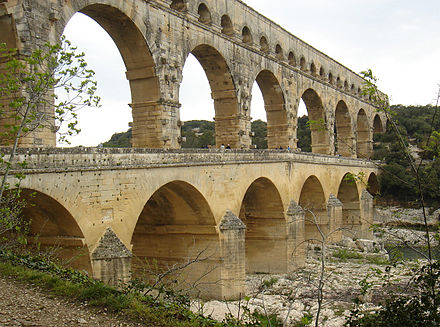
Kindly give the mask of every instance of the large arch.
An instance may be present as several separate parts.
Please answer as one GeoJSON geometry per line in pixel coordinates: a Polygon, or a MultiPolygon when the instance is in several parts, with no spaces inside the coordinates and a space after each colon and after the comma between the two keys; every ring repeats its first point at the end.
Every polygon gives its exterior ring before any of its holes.
{"type": "Polygon", "coordinates": [[[206,200],[203,196],[194,186],[182,181],[175,181],[166,184],[159,188],[150,198],[145,205],[140,215],[131,240],[133,256],[133,267],[135,275],[148,279],[152,275],[141,275],[147,267],[157,273],[166,271],[173,267],[183,266],[189,262],[193,262],[184,269],[179,269],[168,277],[179,281],[175,287],[196,293],[204,297],[221,297],[221,285],[216,284],[220,281],[220,254],[219,241],[214,217],[206,200]]]}
{"type": "Polygon", "coordinates": [[[357,116],[357,129],[356,150],[358,158],[369,158],[371,154],[371,144],[370,127],[366,113],[363,109],[360,109],[357,116]]]}
{"type": "Polygon", "coordinates": [[[343,205],[342,210],[342,220],[343,234],[353,238],[356,234],[359,229],[359,225],[361,225],[360,216],[360,198],[356,184],[353,180],[347,178],[348,174],[346,174],[342,180],[339,186],[337,198],[340,200],[343,205]]]}
{"type": "Polygon", "coordinates": [[[316,240],[321,241],[321,237],[317,227],[319,227],[324,233],[328,233],[328,217],[326,207],[326,201],[322,185],[318,178],[316,176],[312,175],[305,181],[301,190],[299,201],[299,205],[305,210],[305,241],[311,241],[316,240]]]}
{"type": "Polygon", "coordinates": [[[239,217],[247,227],[246,232],[246,269],[247,273],[287,273],[287,262],[286,223],[282,201],[279,193],[275,185],[268,178],[259,178],[252,183],[247,190],[242,202],[239,217]]]}
{"type": "Polygon", "coordinates": [[[126,14],[121,10],[115,7],[104,4],[91,4],[84,7],[77,8],[76,12],[80,12],[88,16],[94,20],[108,33],[115,43],[121,55],[126,67],[126,76],[129,82],[131,94],[131,103],[133,119],[132,132],[132,143],[133,147],[142,147],[161,148],[165,145],[161,135],[161,129],[162,125],[157,113],[162,112],[162,105],[160,104],[161,94],[158,78],[156,72],[156,66],[149,46],[139,26],[126,14]]]}
{"type": "Polygon", "coordinates": [[[228,65],[222,54],[210,45],[203,44],[195,47],[191,52],[203,67],[209,82],[211,89],[212,97],[214,101],[215,117],[215,123],[216,145],[218,147],[222,144],[229,145],[233,148],[241,148],[239,133],[239,104],[235,85],[228,65]]]}
{"type": "Polygon", "coordinates": [[[323,104],[321,99],[317,93],[312,89],[308,89],[303,93],[302,97],[307,109],[309,120],[311,122],[310,126],[311,134],[311,145],[313,153],[324,154],[331,154],[330,145],[330,141],[326,123],[326,118],[323,104]]]}
{"type": "Polygon", "coordinates": [[[335,138],[335,152],[343,156],[348,157],[352,156],[353,150],[352,127],[352,122],[350,114],[348,110],[347,106],[344,101],[339,101],[335,113],[335,129],[336,133],[335,138]]]}
{"type": "Polygon", "coordinates": [[[23,216],[25,220],[30,222],[28,240],[29,244],[39,244],[42,250],[48,250],[53,251],[54,255],[61,260],[61,263],[68,263],[68,265],[78,270],[86,271],[92,277],[92,269],[89,252],[84,235],[82,231],[72,215],[65,207],[56,200],[48,195],[41,192],[29,189],[22,189],[21,195],[26,202],[26,206],[23,210],[23,216]]]}
{"type": "Polygon", "coordinates": [[[288,133],[287,115],[283,91],[278,80],[273,73],[267,70],[263,70],[256,76],[256,81],[261,91],[263,97],[267,120],[267,132],[268,148],[271,149],[279,148],[281,146],[287,149],[288,143],[287,131],[288,133]]]}
{"type": "Polygon", "coordinates": [[[371,173],[369,176],[367,183],[367,190],[371,195],[375,196],[380,194],[380,185],[376,174],[375,173],[371,173]]]}
{"type": "Polygon", "coordinates": [[[373,125],[373,132],[374,134],[378,133],[382,133],[385,132],[383,124],[379,114],[377,114],[374,116],[373,125]]]}

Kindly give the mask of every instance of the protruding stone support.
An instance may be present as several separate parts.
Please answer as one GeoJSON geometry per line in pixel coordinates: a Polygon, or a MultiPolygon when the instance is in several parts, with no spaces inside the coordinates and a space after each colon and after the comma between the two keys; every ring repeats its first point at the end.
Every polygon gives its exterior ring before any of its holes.
{"type": "Polygon", "coordinates": [[[364,189],[361,196],[360,207],[360,223],[359,238],[368,239],[372,239],[373,235],[371,228],[370,228],[373,223],[374,212],[373,197],[366,189],[364,189]]]}
{"type": "Polygon", "coordinates": [[[132,254],[120,240],[110,227],[108,228],[100,240],[98,245],[91,255],[92,268],[93,272],[93,277],[111,285],[117,285],[121,282],[127,282],[130,278],[131,264],[132,254]]]}
{"type": "Polygon", "coordinates": [[[238,299],[244,295],[245,289],[245,265],[246,261],[245,254],[245,237],[246,227],[240,219],[230,211],[228,209],[219,226],[219,232],[221,248],[222,264],[221,278],[222,292],[222,298],[227,300],[238,299]]]}
{"type": "Polygon", "coordinates": [[[340,229],[342,226],[342,209],[343,205],[339,199],[331,193],[329,199],[327,203],[328,223],[328,240],[338,242],[342,240],[342,230],[340,229]]]}
{"type": "Polygon", "coordinates": [[[292,200],[290,204],[286,214],[287,244],[287,268],[288,272],[290,272],[305,266],[305,213],[303,209],[296,202],[292,200]]]}

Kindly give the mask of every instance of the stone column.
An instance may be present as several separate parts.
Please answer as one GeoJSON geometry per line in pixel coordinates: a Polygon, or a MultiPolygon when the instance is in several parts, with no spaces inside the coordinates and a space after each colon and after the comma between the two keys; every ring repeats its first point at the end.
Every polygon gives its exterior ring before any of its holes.
{"type": "Polygon", "coordinates": [[[343,205],[339,199],[332,194],[330,194],[329,199],[327,204],[328,222],[328,231],[329,235],[328,240],[338,242],[342,240],[342,230],[339,229],[342,227],[342,209],[343,205]]]}
{"type": "Polygon", "coordinates": [[[93,273],[93,277],[111,285],[117,285],[121,282],[127,282],[130,278],[132,254],[120,240],[110,227],[105,232],[91,256],[91,260],[93,273]]]}
{"type": "Polygon", "coordinates": [[[245,293],[245,279],[246,275],[245,268],[246,263],[245,250],[245,235],[246,227],[241,220],[230,211],[228,209],[219,226],[219,231],[222,261],[221,275],[222,299],[230,300],[241,298],[245,293]]]}
{"type": "Polygon", "coordinates": [[[373,223],[374,212],[373,197],[365,188],[361,194],[360,209],[360,228],[359,233],[360,238],[367,239],[372,239],[373,233],[370,227],[373,223]]]}
{"type": "Polygon", "coordinates": [[[290,272],[296,269],[301,268],[305,266],[305,213],[303,209],[296,202],[292,200],[290,204],[286,214],[287,244],[287,271],[290,272]]]}

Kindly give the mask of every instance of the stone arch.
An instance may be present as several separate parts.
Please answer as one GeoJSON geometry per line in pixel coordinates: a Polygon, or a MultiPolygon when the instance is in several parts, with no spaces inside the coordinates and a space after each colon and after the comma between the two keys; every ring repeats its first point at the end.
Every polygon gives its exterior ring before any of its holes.
{"type": "Polygon", "coordinates": [[[302,56],[300,59],[300,68],[302,71],[306,71],[307,70],[306,63],[306,59],[302,56]]]}
{"type": "Polygon", "coordinates": [[[312,89],[308,89],[303,93],[302,98],[306,106],[308,113],[309,121],[313,121],[310,125],[311,135],[311,143],[313,153],[330,154],[330,145],[329,134],[327,130],[326,119],[325,113],[322,101],[318,94],[312,89]]]}
{"type": "Polygon", "coordinates": [[[288,146],[287,127],[287,114],[285,104],[285,98],[280,83],[273,73],[267,70],[263,70],[257,75],[256,80],[263,96],[266,114],[267,116],[267,132],[268,148],[271,149],[288,146]]]}
{"type": "Polygon", "coordinates": [[[52,247],[57,249],[54,254],[62,260],[68,261],[70,266],[76,269],[87,271],[91,277],[93,274],[88,245],[83,232],[73,216],[64,206],[55,199],[44,193],[29,189],[22,189],[22,197],[27,202],[27,206],[23,210],[23,217],[30,222],[28,241],[30,244],[35,243],[39,243],[42,248],[52,247]]]}
{"type": "Polygon", "coordinates": [[[374,116],[373,125],[373,133],[383,133],[384,131],[384,129],[382,121],[379,114],[377,114],[374,116]]]}
{"type": "Polygon", "coordinates": [[[15,25],[15,21],[12,15],[9,15],[5,14],[1,16],[0,17],[0,43],[5,43],[7,48],[10,49],[17,49],[18,47],[18,38],[17,31],[15,25]]]}
{"type": "Polygon", "coordinates": [[[336,80],[336,85],[338,88],[342,88],[342,81],[339,75],[336,80]]]}
{"type": "Polygon", "coordinates": [[[183,265],[197,258],[200,262],[194,262],[186,268],[169,277],[178,280],[177,287],[187,289],[195,282],[203,284],[195,290],[205,297],[221,296],[220,286],[214,283],[220,279],[220,258],[219,239],[216,230],[216,223],[212,211],[204,196],[191,184],[181,181],[173,181],[162,186],[149,198],[140,214],[131,239],[133,255],[133,266],[134,274],[148,279],[148,276],[140,275],[145,265],[150,264],[149,268],[162,272],[167,270],[174,265],[183,265]]]}
{"type": "Polygon", "coordinates": [[[376,174],[375,173],[371,173],[369,176],[367,183],[367,190],[370,194],[374,196],[380,194],[380,185],[376,174]]]}
{"type": "Polygon", "coordinates": [[[246,234],[246,269],[247,273],[287,273],[287,267],[286,221],[284,214],[284,207],[279,192],[276,187],[269,179],[262,177],[254,181],[247,190],[242,202],[239,217],[247,227],[246,234]]]}
{"type": "Polygon", "coordinates": [[[316,76],[317,72],[317,70],[316,66],[314,62],[312,62],[310,66],[310,73],[314,76],[316,76]]]}
{"type": "Polygon", "coordinates": [[[228,36],[232,36],[234,34],[234,30],[232,22],[229,16],[228,15],[224,15],[221,17],[221,21],[222,33],[228,35],[228,36]]]}
{"type": "Polygon", "coordinates": [[[244,26],[242,30],[242,37],[243,43],[251,45],[253,43],[253,39],[252,34],[250,30],[247,26],[244,26]]]}
{"type": "Polygon", "coordinates": [[[335,138],[335,152],[343,156],[348,157],[352,156],[353,150],[352,125],[352,120],[347,106],[345,102],[341,100],[338,102],[335,113],[335,129],[336,133],[335,138]]]}
{"type": "Polygon", "coordinates": [[[284,58],[283,50],[280,44],[277,44],[275,50],[275,54],[277,59],[279,60],[283,60],[284,58]]]}
{"type": "Polygon", "coordinates": [[[155,62],[146,40],[139,27],[132,19],[119,9],[106,4],[92,4],[77,9],[72,15],[76,12],[80,12],[88,16],[94,20],[108,33],[115,43],[119,50],[127,70],[126,75],[131,89],[133,123],[132,130],[132,141],[133,147],[143,147],[160,148],[164,146],[160,133],[150,127],[159,125],[160,121],[154,113],[163,111],[159,103],[161,98],[160,86],[155,67],[155,62]]]}
{"type": "Polygon", "coordinates": [[[324,77],[326,76],[324,67],[321,66],[320,69],[319,74],[322,79],[326,78],[324,77]]]}
{"type": "Polygon", "coordinates": [[[265,36],[262,36],[260,39],[260,50],[261,52],[268,53],[269,51],[269,44],[265,36]]]}
{"type": "Polygon", "coordinates": [[[351,84],[351,92],[353,95],[356,91],[356,89],[355,84],[351,84]]]}
{"type": "Polygon", "coordinates": [[[337,198],[341,201],[342,205],[342,220],[343,234],[353,238],[353,237],[359,229],[359,225],[361,225],[360,214],[360,198],[356,182],[346,177],[350,174],[346,174],[343,178],[339,186],[337,198]]]}
{"type": "Polygon", "coordinates": [[[291,52],[289,52],[288,57],[288,61],[289,65],[294,66],[295,68],[296,64],[296,59],[294,54],[291,50],[291,52]]]}
{"type": "Polygon", "coordinates": [[[344,83],[344,90],[347,91],[349,90],[349,84],[347,80],[345,80],[344,83]]]}
{"type": "Polygon", "coordinates": [[[170,6],[173,9],[181,12],[187,9],[185,0],[172,0],[172,2],[170,6]]]}
{"type": "Polygon", "coordinates": [[[370,127],[366,113],[364,109],[360,109],[357,116],[357,141],[356,152],[358,158],[369,158],[371,151],[371,144],[370,127]]]}
{"type": "Polygon", "coordinates": [[[327,232],[328,218],[326,208],[326,201],[322,185],[319,179],[314,175],[307,178],[302,187],[299,200],[299,204],[305,211],[305,241],[321,240],[317,225],[323,232],[327,232]],[[313,214],[316,218],[316,223],[313,216],[313,214]]]}
{"type": "Polygon", "coordinates": [[[208,79],[211,89],[212,97],[214,101],[215,119],[216,145],[227,144],[234,148],[239,148],[240,146],[238,117],[239,105],[236,92],[236,88],[228,65],[222,54],[219,53],[216,49],[206,44],[202,44],[195,47],[191,52],[199,62],[203,68],[208,79]],[[236,133],[230,132],[234,130],[237,131],[236,133]]]}
{"type": "Polygon", "coordinates": [[[202,3],[201,3],[198,8],[198,12],[199,18],[198,17],[199,22],[204,23],[202,24],[210,25],[212,22],[212,18],[211,13],[206,4],[202,3]]]}
{"type": "Polygon", "coordinates": [[[334,83],[334,77],[332,73],[333,72],[329,72],[328,77],[328,82],[333,85],[334,83]]]}

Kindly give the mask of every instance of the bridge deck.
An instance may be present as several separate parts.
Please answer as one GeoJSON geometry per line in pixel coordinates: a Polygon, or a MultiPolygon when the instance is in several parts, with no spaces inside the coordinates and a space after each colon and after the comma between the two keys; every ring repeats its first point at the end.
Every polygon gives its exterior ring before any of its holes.
{"type": "MultiPolygon", "coordinates": [[[[73,148],[19,148],[18,153],[18,161],[27,161],[26,173],[35,173],[52,171],[107,170],[168,167],[191,166],[200,166],[238,164],[257,164],[273,162],[284,162],[307,163],[318,165],[328,165],[373,168],[377,168],[379,163],[374,161],[354,158],[307,153],[287,150],[230,150],[208,149],[187,149],[171,150],[136,148],[108,148],[86,147],[77,147],[73,148]]],[[[8,153],[8,149],[0,149],[4,153],[8,153]]]]}

